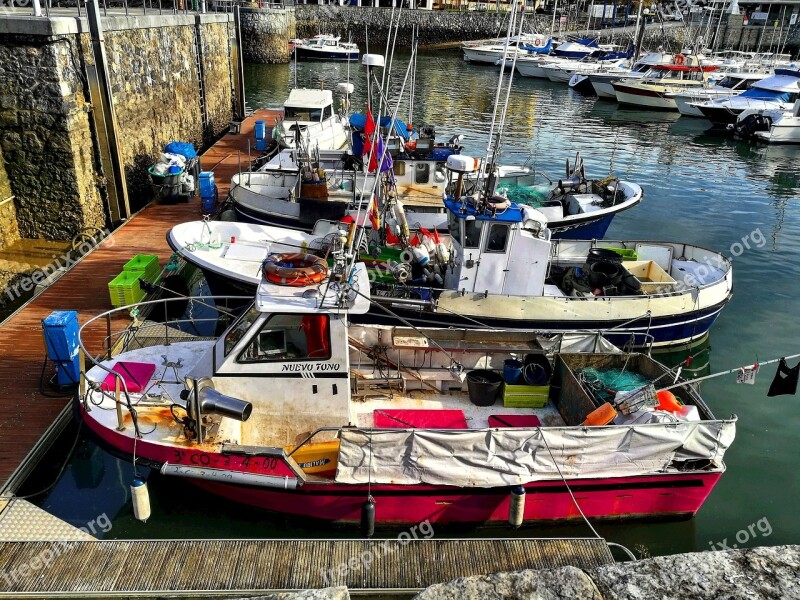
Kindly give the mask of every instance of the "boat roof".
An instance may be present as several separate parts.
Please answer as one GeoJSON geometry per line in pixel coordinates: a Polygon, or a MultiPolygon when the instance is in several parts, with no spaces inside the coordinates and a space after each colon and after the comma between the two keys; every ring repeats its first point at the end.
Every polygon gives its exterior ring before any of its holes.
{"type": "Polygon", "coordinates": [[[719,70],[719,65],[704,65],[700,66],[688,65],[664,64],[656,64],[652,66],[654,69],[674,71],[693,72],[711,72],[719,70]]]}
{"type": "Polygon", "coordinates": [[[476,220],[509,223],[518,223],[523,222],[525,215],[521,206],[513,203],[507,209],[497,212],[493,217],[490,213],[484,212],[479,212],[476,208],[474,204],[467,202],[465,203],[448,197],[444,202],[447,209],[458,218],[465,219],[472,217],[476,220]]]}
{"type": "Polygon", "coordinates": [[[363,263],[357,263],[353,267],[348,278],[354,291],[344,292],[344,285],[326,279],[322,283],[303,286],[278,285],[263,278],[257,289],[255,303],[257,310],[267,313],[339,313],[346,311],[355,314],[364,314],[369,310],[370,304],[369,296],[370,282],[366,267],[363,263]],[[340,305],[339,299],[346,294],[346,306],[340,305]]]}
{"type": "Polygon", "coordinates": [[[319,89],[297,88],[291,90],[288,98],[284,104],[284,106],[303,108],[320,109],[333,104],[333,96],[331,91],[326,89],[319,89]]]}
{"type": "Polygon", "coordinates": [[[800,70],[786,69],[776,69],[775,74],[756,83],[753,87],[772,91],[785,92],[793,92],[797,91],[800,80],[800,70]]]}

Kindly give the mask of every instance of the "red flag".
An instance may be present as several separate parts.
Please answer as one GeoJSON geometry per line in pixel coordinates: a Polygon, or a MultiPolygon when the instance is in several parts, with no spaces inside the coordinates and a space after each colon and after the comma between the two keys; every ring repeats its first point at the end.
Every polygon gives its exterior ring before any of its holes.
{"type": "Polygon", "coordinates": [[[363,148],[361,156],[362,157],[369,155],[373,147],[372,138],[375,131],[375,123],[369,104],[367,107],[365,121],[363,139],[364,137],[363,148]]]}
{"type": "Polygon", "coordinates": [[[375,124],[373,116],[371,112],[370,106],[368,104],[366,114],[366,119],[364,128],[364,132],[370,139],[375,131],[375,124]]]}
{"type": "Polygon", "coordinates": [[[400,239],[392,233],[391,227],[387,224],[385,228],[386,232],[386,240],[387,244],[396,244],[400,242],[400,239]]]}

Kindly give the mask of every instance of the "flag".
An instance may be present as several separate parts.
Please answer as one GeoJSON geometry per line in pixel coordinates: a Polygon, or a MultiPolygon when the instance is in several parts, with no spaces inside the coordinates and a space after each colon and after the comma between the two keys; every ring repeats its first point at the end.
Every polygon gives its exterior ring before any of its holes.
{"type": "Polygon", "coordinates": [[[373,146],[372,142],[372,138],[375,131],[375,123],[369,105],[367,107],[365,121],[363,136],[363,148],[361,153],[361,157],[368,155],[371,151],[373,146]]]}

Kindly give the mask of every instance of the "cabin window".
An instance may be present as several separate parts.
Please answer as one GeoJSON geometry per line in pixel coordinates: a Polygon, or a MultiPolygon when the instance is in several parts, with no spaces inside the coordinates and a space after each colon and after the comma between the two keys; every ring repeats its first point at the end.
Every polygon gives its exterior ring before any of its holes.
{"type": "Polygon", "coordinates": [[[333,115],[333,110],[332,105],[327,105],[329,106],[324,107],[322,113],[322,120],[330,119],[333,115]]]}
{"type": "Polygon", "coordinates": [[[480,240],[483,221],[475,220],[465,220],[464,248],[478,248],[480,245],[480,240]]]}
{"type": "Polygon", "coordinates": [[[325,360],[331,357],[329,322],[329,315],[293,314],[274,314],[269,317],[238,358],[238,362],[243,363],[284,361],[325,360]]]}
{"type": "Polygon", "coordinates": [[[491,225],[487,238],[485,248],[485,252],[505,252],[509,234],[509,226],[504,224],[498,224],[496,223],[491,225]]]}
{"type": "Polygon", "coordinates": [[[448,230],[451,237],[453,241],[460,245],[462,244],[461,235],[461,221],[456,215],[449,211],[448,212],[448,230]]]}
{"type": "Polygon", "coordinates": [[[229,331],[225,336],[224,349],[225,357],[232,351],[245,335],[255,322],[261,313],[254,306],[249,309],[229,331]]]}
{"type": "Polygon", "coordinates": [[[415,184],[428,184],[430,177],[430,164],[426,162],[422,162],[420,163],[416,163],[415,168],[415,184]]]}
{"type": "Polygon", "coordinates": [[[393,164],[393,172],[396,177],[401,177],[405,176],[406,170],[406,165],[404,161],[398,161],[393,164]]]}

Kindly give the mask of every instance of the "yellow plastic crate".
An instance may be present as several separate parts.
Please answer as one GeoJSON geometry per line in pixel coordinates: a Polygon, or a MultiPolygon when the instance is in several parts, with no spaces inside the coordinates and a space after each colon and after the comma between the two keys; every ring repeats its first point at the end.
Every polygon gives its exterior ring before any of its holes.
{"type": "Polygon", "coordinates": [[[509,408],[543,408],[547,403],[549,398],[550,386],[548,385],[541,386],[519,385],[513,385],[505,384],[503,392],[503,406],[509,408]]]}

